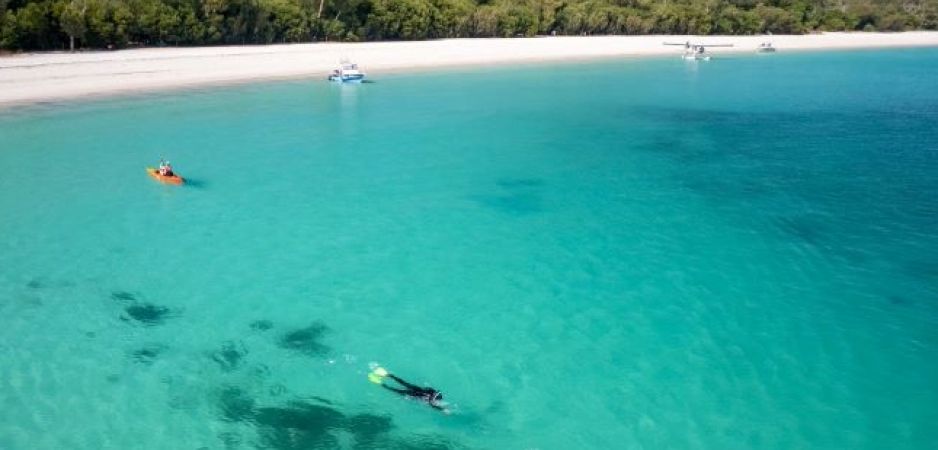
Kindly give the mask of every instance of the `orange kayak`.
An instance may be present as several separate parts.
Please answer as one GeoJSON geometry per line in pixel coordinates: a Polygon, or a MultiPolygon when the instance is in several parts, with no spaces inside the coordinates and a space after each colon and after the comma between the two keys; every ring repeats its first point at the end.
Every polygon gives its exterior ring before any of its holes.
{"type": "Polygon", "coordinates": [[[151,167],[147,167],[146,170],[149,175],[155,179],[161,182],[171,184],[180,185],[184,183],[184,179],[175,174],[171,176],[167,176],[161,175],[157,169],[151,167]]]}

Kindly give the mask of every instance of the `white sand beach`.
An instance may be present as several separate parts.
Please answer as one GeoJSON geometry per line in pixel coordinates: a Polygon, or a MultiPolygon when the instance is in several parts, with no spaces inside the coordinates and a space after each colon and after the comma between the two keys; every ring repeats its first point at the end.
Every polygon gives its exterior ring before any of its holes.
{"type": "Polygon", "coordinates": [[[713,44],[733,44],[733,47],[711,49],[714,55],[725,53],[753,53],[761,42],[770,42],[781,52],[819,50],[930,46],[938,46],[938,32],[907,32],[903,33],[830,33],[806,35],[746,36],[659,36],[548,37],[509,39],[462,39],[414,42],[333,43],[183,48],[155,48],[92,52],[17,54],[0,57],[0,107],[84,97],[147,92],[167,89],[283,78],[308,78],[323,79],[343,57],[357,62],[372,77],[392,71],[460,66],[483,65],[665,55],[679,56],[684,49],[661,45],[665,42],[686,42],[713,44]]]}

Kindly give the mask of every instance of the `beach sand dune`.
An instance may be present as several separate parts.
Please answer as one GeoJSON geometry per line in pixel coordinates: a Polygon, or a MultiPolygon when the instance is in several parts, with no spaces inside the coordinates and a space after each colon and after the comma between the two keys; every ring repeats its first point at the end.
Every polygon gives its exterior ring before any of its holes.
{"type": "Polygon", "coordinates": [[[155,48],[100,52],[20,54],[0,57],[0,107],[84,97],[148,92],[158,90],[282,78],[322,78],[344,58],[356,61],[370,74],[418,68],[423,69],[460,66],[575,60],[595,58],[628,57],[680,54],[680,48],[663,46],[662,42],[731,43],[734,47],[713,49],[714,54],[733,52],[753,52],[760,43],[770,41],[781,51],[930,46],[938,46],[938,32],[907,32],[903,33],[831,33],[790,36],[643,36],[553,37],[513,39],[463,39],[410,42],[334,43],[182,48],[155,48]]]}

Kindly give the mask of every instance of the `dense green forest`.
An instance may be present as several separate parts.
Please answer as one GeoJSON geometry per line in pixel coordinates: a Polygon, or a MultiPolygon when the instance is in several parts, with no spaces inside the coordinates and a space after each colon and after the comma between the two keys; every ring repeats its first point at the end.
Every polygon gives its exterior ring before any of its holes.
{"type": "Polygon", "coordinates": [[[11,50],[50,50],[76,48],[121,48],[133,46],[165,46],[329,41],[410,40],[463,37],[507,37],[545,35],[624,34],[724,34],[803,33],[815,31],[870,30],[891,31],[938,28],[938,0],[0,0],[0,48],[11,50]]]}

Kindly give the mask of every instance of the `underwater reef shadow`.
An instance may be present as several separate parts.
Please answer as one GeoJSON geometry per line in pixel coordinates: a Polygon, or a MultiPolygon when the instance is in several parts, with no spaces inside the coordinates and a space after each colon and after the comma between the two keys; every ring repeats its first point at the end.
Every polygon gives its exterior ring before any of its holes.
{"type": "Polygon", "coordinates": [[[35,277],[26,283],[26,288],[33,290],[38,290],[50,288],[68,288],[76,286],[74,282],[65,280],[51,281],[49,279],[39,276],[41,277],[35,277]]]}
{"type": "Polygon", "coordinates": [[[111,294],[111,298],[116,301],[125,302],[135,302],[138,300],[137,296],[138,294],[126,291],[113,291],[111,294]]]}
{"type": "Polygon", "coordinates": [[[209,357],[225,372],[230,372],[239,368],[243,360],[249,354],[248,350],[242,341],[227,341],[223,343],[221,348],[209,353],[209,357]]]}
{"type": "Polygon", "coordinates": [[[167,307],[147,302],[141,301],[138,294],[125,291],[112,291],[111,298],[116,301],[127,305],[124,308],[124,312],[120,317],[121,320],[127,322],[135,322],[147,327],[151,326],[162,325],[169,319],[180,316],[181,312],[167,307]]]}
{"type": "Polygon", "coordinates": [[[274,326],[273,322],[269,320],[263,319],[259,319],[261,320],[256,320],[251,322],[249,326],[254,331],[267,331],[273,328],[274,326]]]}
{"type": "Polygon", "coordinates": [[[148,366],[153,364],[156,360],[159,357],[169,349],[167,345],[156,343],[154,344],[147,344],[129,353],[129,357],[136,363],[142,364],[148,366]]]}
{"type": "Polygon", "coordinates": [[[136,304],[125,307],[124,314],[121,315],[121,320],[128,322],[134,321],[148,327],[153,326],[162,325],[170,318],[178,317],[180,313],[169,308],[162,306],[149,303],[143,303],[141,304],[136,304]]]}
{"type": "Polygon", "coordinates": [[[258,439],[254,444],[255,448],[275,450],[325,449],[340,448],[341,434],[351,434],[356,449],[382,449],[445,450],[466,448],[450,441],[443,437],[423,434],[393,435],[396,428],[390,416],[367,413],[345,414],[329,402],[316,403],[303,400],[291,400],[280,406],[258,406],[257,401],[241,388],[233,386],[225,386],[219,391],[217,407],[220,418],[225,422],[250,424],[256,429],[258,439]]]}
{"type": "Polygon", "coordinates": [[[331,348],[321,343],[321,339],[330,330],[327,326],[320,322],[315,322],[306,327],[289,331],[282,335],[279,339],[277,345],[282,348],[310,356],[322,357],[331,352],[331,348]]]}

